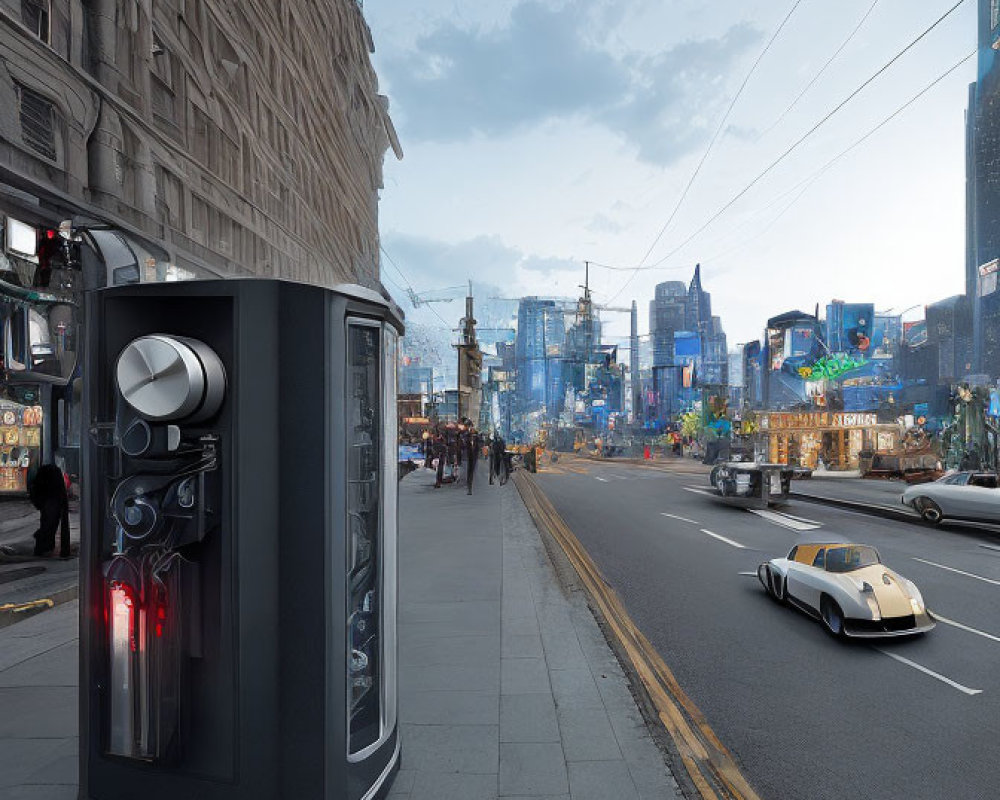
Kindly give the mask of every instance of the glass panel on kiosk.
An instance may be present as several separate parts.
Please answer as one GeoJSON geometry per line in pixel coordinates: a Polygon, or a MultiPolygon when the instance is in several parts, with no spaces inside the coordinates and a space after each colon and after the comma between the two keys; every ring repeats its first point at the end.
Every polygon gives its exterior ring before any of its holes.
{"type": "Polygon", "coordinates": [[[383,594],[382,605],[382,673],[383,691],[382,722],[383,732],[390,732],[395,728],[397,712],[397,594],[398,482],[399,456],[398,450],[397,373],[398,356],[397,349],[398,337],[394,329],[387,325],[383,331],[383,472],[382,579],[383,594]]]}
{"type": "Polygon", "coordinates": [[[348,448],[348,621],[347,664],[348,688],[348,755],[356,754],[379,741],[382,729],[381,608],[381,554],[379,550],[381,527],[381,377],[381,326],[356,320],[348,323],[348,359],[346,381],[347,444],[348,448]]]}

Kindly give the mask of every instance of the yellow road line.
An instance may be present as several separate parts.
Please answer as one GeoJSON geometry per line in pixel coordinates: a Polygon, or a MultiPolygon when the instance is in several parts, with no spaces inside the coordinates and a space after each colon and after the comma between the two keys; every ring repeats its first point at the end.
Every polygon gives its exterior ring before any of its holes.
{"type": "Polygon", "coordinates": [[[0,611],[10,611],[13,613],[20,613],[37,608],[52,608],[54,605],[54,601],[48,598],[44,598],[19,604],[8,603],[0,606],[0,611]]]}
{"type": "Polygon", "coordinates": [[[718,738],[699,709],[681,688],[661,656],[634,623],[617,594],[606,581],[589,555],[532,478],[519,470],[513,478],[532,517],[551,534],[561,547],[579,575],[591,599],[625,652],[653,702],[661,722],[677,748],[686,771],[703,800],[719,800],[719,791],[732,800],[760,800],[740,771],[731,754],[718,738]]]}

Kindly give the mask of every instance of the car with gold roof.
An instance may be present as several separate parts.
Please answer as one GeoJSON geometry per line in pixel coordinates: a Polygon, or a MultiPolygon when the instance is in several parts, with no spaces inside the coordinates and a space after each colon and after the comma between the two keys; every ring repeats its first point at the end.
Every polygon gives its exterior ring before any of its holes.
{"type": "Polygon", "coordinates": [[[883,564],[877,551],[873,546],[843,542],[815,542],[795,545],[785,558],[776,558],[759,565],[757,575],[764,588],[774,599],[793,606],[822,622],[829,633],[837,637],[867,638],[904,636],[925,633],[936,625],[915,584],[883,564]]]}

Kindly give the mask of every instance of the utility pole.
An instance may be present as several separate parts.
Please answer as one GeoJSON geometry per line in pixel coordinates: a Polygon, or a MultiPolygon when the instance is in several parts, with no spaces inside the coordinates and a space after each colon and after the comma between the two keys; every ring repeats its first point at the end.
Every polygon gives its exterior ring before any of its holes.
{"type": "Polygon", "coordinates": [[[631,304],[630,321],[630,373],[632,404],[632,421],[634,425],[639,421],[642,399],[639,358],[639,348],[637,328],[637,304],[634,298],[631,304]]]}

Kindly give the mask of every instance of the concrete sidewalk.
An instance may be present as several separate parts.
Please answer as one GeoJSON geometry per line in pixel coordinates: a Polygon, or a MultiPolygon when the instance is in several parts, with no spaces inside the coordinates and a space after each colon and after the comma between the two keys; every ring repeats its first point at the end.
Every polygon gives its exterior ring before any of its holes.
{"type": "Polygon", "coordinates": [[[78,601],[73,601],[0,630],[0,796],[6,800],[76,800],[78,780],[78,601]]]}
{"type": "MultiPolygon", "coordinates": [[[[388,797],[415,800],[492,800],[496,798],[550,800],[660,800],[681,796],[660,750],[651,738],[620,667],[578,588],[563,589],[538,533],[514,485],[489,486],[483,464],[480,483],[470,498],[461,484],[432,489],[433,473],[420,469],[400,482],[400,561],[399,686],[402,765],[388,797]]],[[[72,601],[0,630],[0,797],[12,800],[69,800],[77,795],[78,602],[72,601]]]]}
{"type": "Polygon", "coordinates": [[[421,469],[401,482],[400,595],[400,685],[403,762],[390,797],[414,800],[485,800],[493,798],[542,798],[571,800],[645,800],[680,797],[677,786],[648,732],[621,669],[579,590],[564,592],[534,524],[512,482],[501,488],[482,480],[470,498],[462,485],[433,490],[431,473],[421,469]]]}
{"type": "Polygon", "coordinates": [[[39,512],[26,500],[3,499],[0,503],[0,628],[20,622],[28,617],[53,607],[76,599],[79,565],[78,555],[80,534],[79,519],[79,501],[70,499],[70,541],[72,557],[67,559],[33,556],[34,543],[33,534],[39,526],[39,512]]]}

